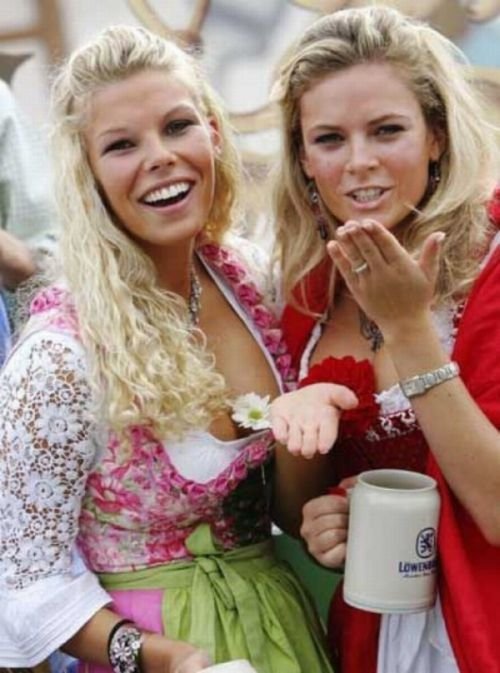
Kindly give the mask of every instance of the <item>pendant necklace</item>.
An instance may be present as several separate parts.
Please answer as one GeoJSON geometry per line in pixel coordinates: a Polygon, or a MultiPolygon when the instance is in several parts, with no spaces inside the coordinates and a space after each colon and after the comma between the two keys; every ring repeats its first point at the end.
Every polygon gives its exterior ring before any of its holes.
{"type": "Polygon", "coordinates": [[[358,307],[359,323],[361,335],[368,341],[370,342],[371,351],[374,353],[378,352],[384,343],[384,338],[377,324],[366,315],[362,309],[358,307]]]}
{"type": "Polygon", "coordinates": [[[199,317],[201,306],[201,302],[202,286],[194,266],[192,264],[190,274],[190,291],[188,301],[188,305],[189,323],[191,327],[196,327],[199,322],[199,317]]]}

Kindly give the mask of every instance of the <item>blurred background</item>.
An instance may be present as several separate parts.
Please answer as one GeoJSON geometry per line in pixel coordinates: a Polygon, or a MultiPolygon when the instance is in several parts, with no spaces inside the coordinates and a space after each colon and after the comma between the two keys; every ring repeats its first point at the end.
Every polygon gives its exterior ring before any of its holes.
{"type": "MultiPolygon", "coordinates": [[[[278,146],[275,111],[267,103],[270,85],[279,57],[296,36],[319,15],[348,7],[377,3],[360,0],[211,0],[15,0],[0,0],[0,76],[9,81],[20,106],[33,122],[43,130],[48,118],[48,95],[51,70],[59,60],[105,26],[118,23],[141,24],[164,35],[172,35],[197,48],[210,80],[224,100],[237,130],[248,173],[247,209],[251,228],[267,206],[261,202],[263,191],[259,189],[267,175],[271,158],[278,146]]],[[[500,0],[385,0],[387,4],[427,21],[447,35],[461,47],[475,68],[478,81],[490,99],[492,114],[500,126],[500,0]]]]}
{"type": "MultiPolygon", "coordinates": [[[[257,110],[265,104],[274,67],[286,47],[317,15],[335,11],[344,7],[372,4],[368,1],[315,0],[153,0],[7,0],[0,0],[0,51],[13,56],[33,54],[17,71],[12,80],[13,89],[22,106],[39,125],[47,120],[48,81],[51,66],[105,26],[116,23],[142,24],[165,34],[173,33],[200,47],[205,65],[212,82],[225,100],[230,110],[236,113],[247,113],[257,110]]],[[[457,43],[475,66],[485,71],[482,75],[500,83],[500,0],[389,0],[384,3],[428,21],[457,43]]],[[[14,59],[2,69],[7,71],[15,65],[14,59]]]]}

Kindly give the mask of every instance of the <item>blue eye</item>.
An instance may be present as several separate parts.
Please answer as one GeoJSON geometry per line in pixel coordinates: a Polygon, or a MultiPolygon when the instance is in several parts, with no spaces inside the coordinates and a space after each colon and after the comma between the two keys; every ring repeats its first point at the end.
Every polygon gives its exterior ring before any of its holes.
{"type": "Polygon", "coordinates": [[[168,135],[178,135],[182,133],[190,126],[194,124],[193,120],[185,119],[177,119],[170,122],[166,125],[165,130],[168,135]]]}
{"type": "Polygon", "coordinates": [[[376,133],[377,135],[386,136],[390,136],[395,135],[405,129],[399,124],[386,124],[377,128],[376,133]]]}
{"type": "Polygon", "coordinates": [[[340,133],[334,132],[330,132],[328,133],[322,134],[315,138],[314,142],[318,144],[337,144],[343,141],[343,137],[340,133]]]}
{"type": "Polygon", "coordinates": [[[133,147],[133,143],[127,139],[120,139],[111,143],[104,148],[103,154],[110,152],[124,150],[133,147]]]}

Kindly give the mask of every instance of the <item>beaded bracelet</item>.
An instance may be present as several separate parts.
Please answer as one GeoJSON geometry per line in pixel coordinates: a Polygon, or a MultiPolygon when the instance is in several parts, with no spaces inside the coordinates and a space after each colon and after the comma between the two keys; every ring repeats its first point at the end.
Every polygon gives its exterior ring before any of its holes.
{"type": "Polygon", "coordinates": [[[141,673],[139,662],[140,651],[143,643],[143,634],[135,624],[129,619],[123,619],[114,625],[109,635],[107,648],[109,661],[114,673],[141,673]]]}

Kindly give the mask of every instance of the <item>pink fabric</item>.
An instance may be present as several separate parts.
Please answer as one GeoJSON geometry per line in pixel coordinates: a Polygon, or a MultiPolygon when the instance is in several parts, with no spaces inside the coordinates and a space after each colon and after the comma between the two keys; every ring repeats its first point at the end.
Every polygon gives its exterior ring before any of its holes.
{"type": "MultiPolygon", "coordinates": [[[[135,590],[108,591],[114,600],[111,608],[124,618],[129,618],[144,630],[162,634],[163,630],[161,611],[163,591],[159,590],[135,590]]],[[[111,667],[91,664],[79,663],[79,671],[82,673],[110,673],[111,667]]]]}
{"type": "MultiPolygon", "coordinates": [[[[274,440],[270,432],[251,441],[241,450],[233,462],[215,478],[203,484],[184,478],[170,461],[165,445],[146,427],[131,427],[128,432],[130,446],[124,446],[122,439],[110,433],[97,465],[88,478],[80,516],[78,543],[89,568],[96,572],[123,572],[191,557],[184,542],[200,522],[209,522],[216,541],[224,551],[263,541],[270,535],[270,522],[263,495],[258,495],[259,508],[248,518],[248,504],[243,501],[239,508],[233,495],[239,484],[270,461],[274,440]],[[225,506],[231,496],[232,508],[225,506]]],[[[231,289],[243,308],[258,330],[285,384],[295,377],[277,319],[263,301],[263,296],[235,252],[227,248],[213,244],[200,245],[198,252],[231,289]]],[[[78,337],[77,313],[68,293],[58,286],[43,290],[31,304],[31,313],[47,325],[78,337]]]]}

